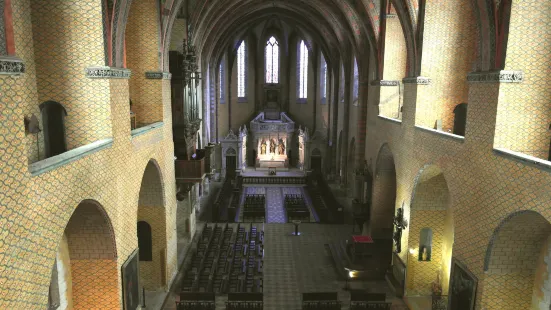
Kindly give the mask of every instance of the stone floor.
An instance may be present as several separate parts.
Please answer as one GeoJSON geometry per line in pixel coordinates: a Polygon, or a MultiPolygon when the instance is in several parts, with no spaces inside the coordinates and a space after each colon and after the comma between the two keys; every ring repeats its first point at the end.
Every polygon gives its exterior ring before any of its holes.
{"type": "MultiPolygon", "coordinates": [[[[290,235],[294,228],[293,224],[285,224],[274,223],[264,224],[265,234],[265,250],[263,274],[264,278],[264,309],[291,310],[300,309],[302,293],[307,292],[338,292],[339,298],[343,303],[343,309],[349,309],[349,294],[344,288],[346,283],[339,279],[330,252],[324,245],[334,240],[344,239],[350,235],[352,229],[351,225],[331,225],[308,223],[300,225],[301,236],[297,237],[290,235]]],[[[407,309],[401,300],[394,297],[385,282],[351,281],[350,289],[363,289],[377,293],[386,293],[389,301],[394,302],[393,309],[407,309]]],[[[181,272],[176,279],[176,283],[163,309],[174,310],[178,292],[183,274],[181,272]]],[[[225,309],[224,303],[226,296],[217,296],[217,309],[225,309]]]]}

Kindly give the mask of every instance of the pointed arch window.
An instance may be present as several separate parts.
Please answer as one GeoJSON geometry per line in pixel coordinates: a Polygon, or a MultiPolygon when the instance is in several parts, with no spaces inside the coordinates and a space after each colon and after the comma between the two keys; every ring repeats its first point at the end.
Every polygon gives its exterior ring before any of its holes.
{"type": "Polygon", "coordinates": [[[354,77],[353,84],[353,104],[355,104],[356,106],[358,99],[358,92],[359,80],[359,76],[357,62],[356,58],[354,58],[354,74],[353,79],[354,77]]]}
{"type": "Polygon", "coordinates": [[[308,81],[308,49],[304,41],[305,40],[301,40],[299,47],[298,56],[298,100],[303,99],[303,100],[307,99],[308,81]]]}
{"type": "Polygon", "coordinates": [[[220,64],[219,69],[219,92],[220,104],[224,104],[225,99],[224,92],[225,87],[224,82],[225,81],[224,76],[224,63],[223,60],[220,64]]]}
{"type": "Polygon", "coordinates": [[[246,45],[244,40],[243,40],[240,45],[237,52],[238,78],[238,98],[243,99],[246,97],[246,84],[247,80],[246,75],[246,45]]]}
{"type": "Polygon", "coordinates": [[[265,53],[266,83],[279,83],[279,47],[278,42],[273,35],[267,42],[265,49],[265,53]]]}
{"type": "Polygon", "coordinates": [[[327,96],[327,63],[322,53],[321,56],[321,61],[320,70],[321,76],[320,78],[321,104],[326,104],[327,96]]]}

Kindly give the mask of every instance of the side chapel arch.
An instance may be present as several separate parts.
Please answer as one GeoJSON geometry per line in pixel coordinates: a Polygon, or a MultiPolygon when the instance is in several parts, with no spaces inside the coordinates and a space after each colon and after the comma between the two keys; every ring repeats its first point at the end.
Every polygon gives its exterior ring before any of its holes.
{"type": "Polygon", "coordinates": [[[449,187],[443,172],[437,165],[427,164],[419,171],[415,179],[410,206],[410,212],[408,245],[409,247],[406,285],[407,295],[431,295],[431,284],[438,281],[442,287],[442,295],[448,295],[449,280],[454,239],[454,232],[453,211],[450,206],[451,202],[449,187]]]}
{"type": "Polygon", "coordinates": [[[114,231],[109,217],[101,204],[93,200],[84,200],[76,208],[69,220],[61,239],[52,274],[52,282],[57,282],[50,285],[50,301],[53,297],[57,297],[58,305],[74,309],[90,309],[90,307],[106,309],[118,309],[120,305],[119,284],[117,262],[117,251],[114,231]],[[58,292],[51,292],[52,287],[57,288],[58,292]],[[86,247],[81,246],[86,243],[86,247]]]}
{"type": "Polygon", "coordinates": [[[550,242],[551,228],[551,223],[538,212],[522,210],[511,214],[502,220],[492,235],[486,251],[484,266],[483,292],[481,302],[482,308],[489,309],[549,309],[551,297],[549,286],[551,270],[548,263],[551,256],[551,246],[550,242]]]}
{"type": "MultiPolygon", "coordinates": [[[[167,248],[166,227],[166,216],[164,190],[163,180],[160,168],[155,160],[151,159],[147,164],[143,173],[139,195],[137,218],[137,223],[144,222],[150,226],[151,257],[146,257],[147,260],[140,259],[139,265],[140,285],[146,288],[146,290],[156,290],[167,285],[166,246],[167,248]]],[[[149,240],[138,240],[138,244],[148,245],[149,240]]],[[[138,234],[138,229],[136,233],[138,237],[149,237],[145,234],[138,234]]],[[[142,248],[139,252],[142,253],[142,248]]]]}

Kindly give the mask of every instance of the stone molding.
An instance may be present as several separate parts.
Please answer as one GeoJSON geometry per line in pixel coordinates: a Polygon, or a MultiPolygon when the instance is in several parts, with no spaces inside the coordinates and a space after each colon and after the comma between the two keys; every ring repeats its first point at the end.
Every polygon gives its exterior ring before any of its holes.
{"type": "Polygon", "coordinates": [[[97,67],[90,67],[85,69],[85,75],[87,78],[98,79],[129,79],[131,75],[131,70],[120,68],[99,66],[97,67]]]}
{"type": "Polygon", "coordinates": [[[467,81],[473,83],[522,83],[524,80],[524,75],[522,71],[506,71],[503,70],[499,71],[474,72],[467,74],[467,81]]]}
{"type": "Polygon", "coordinates": [[[379,87],[388,86],[399,86],[400,82],[401,81],[395,80],[375,80],[371,82],[372,87],[373,86],[381,86],[379,87]]]}
{"type": "Polygon", "coordinates": [[[403,79],[403,83],[406,84],[429,85],[433,82],[432,81],[431,78],[419,76],[417,77],[408,77],[403,79]]]}
{"type": "Polygon", "coordinates": [[[16,57],[0,57],[0,75],[8,75],[17,76],[25,73],[25,69],[26,69],[24,62],[20,59],[16,57]]]}
{"type": "Polygon", "coordinates": [[[172,78],[172,74],[169,72],[160,72],[148,71],[150,72],[145,72],[145,75],[146,79],[166,79],[170,80],[172,78]]]}
{"type": "Polygon", "coordinates": [[[385,16],[387,19],[392,18],[397,18],[397,14],[386,14],[385,16]]]}

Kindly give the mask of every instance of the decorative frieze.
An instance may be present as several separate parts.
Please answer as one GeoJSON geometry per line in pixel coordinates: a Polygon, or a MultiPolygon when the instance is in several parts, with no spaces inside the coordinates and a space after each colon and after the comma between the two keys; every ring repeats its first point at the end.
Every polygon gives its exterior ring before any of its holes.
{"type": "Polygon", "coordinates": [[[522,83],[524,79],[524,75],[522,71],[505,71],[500,71],[476,72],[471,73],[467,75],[467,81],[473,83],[522,83]]]}
{"type": "Polygon", "coordinates": [[[379,87],[388,86],[399,86],[400,82],[396,80],[375,80],[371,82],[372,87],[373,86],[381,86],[379,87]]]}
{"type": "Polygon", "coordinates": [[[403,83],[406,84],[428,85],[430,85],[432,81],[431,79],[426,77],[419,76],[417,77],[408,77],[403,79],[403,83]]]}
{"type": "Polygon", "coordinates": [[[169,72],[146,72],[145,75],[146,79],[170,79],[172,78],[172,74],[169,72]]]}
{"type": "Polygon", "coordinates": [[[397,18],[397,15],[395,14],[387,14],[384,16],[388,19],[393,18],[397,18]]]}
{"type": "Polygon", "coordinates": [[[85,75],[87,78],[100,79],[129,79],[131,75],[131,71],[127,69],[120,68],[106,67],[90,67],[85,69],[85,75]]]}
{"type": "Polygon", "coordinates": [[[15,57],[0,57],[0,75],[12,75],[17,76],[22,74],[25,73],[25,66],[24,61],[20,59],[15,57]]]}

